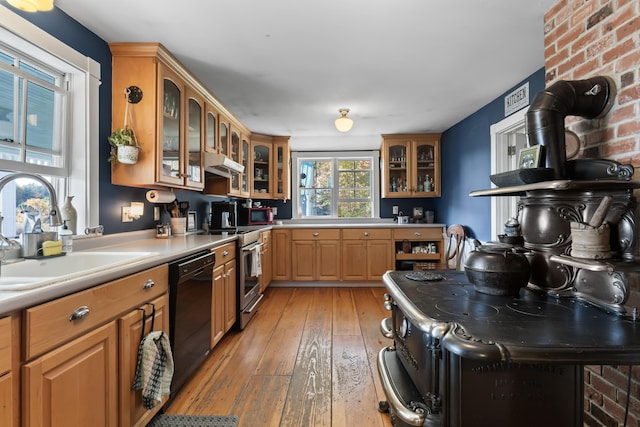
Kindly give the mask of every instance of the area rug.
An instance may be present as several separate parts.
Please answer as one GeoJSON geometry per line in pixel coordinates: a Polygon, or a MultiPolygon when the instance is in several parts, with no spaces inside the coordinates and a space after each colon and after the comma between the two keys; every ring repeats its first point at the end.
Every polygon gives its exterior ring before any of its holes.
{"type": "Polygon", "coordinates": [[[153,419],[146,427],[237,427],[239,422],[239,418],[235,416],[210,416],[188,415],[166,414],[160,414],[153,419]]]}

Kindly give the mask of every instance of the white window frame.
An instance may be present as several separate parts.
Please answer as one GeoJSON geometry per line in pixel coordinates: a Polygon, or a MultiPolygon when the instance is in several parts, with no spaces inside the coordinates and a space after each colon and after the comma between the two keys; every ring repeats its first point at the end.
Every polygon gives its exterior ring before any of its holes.
{"type": "MultiPolygon", "coordinates": [[[[306,216],[302,216],[300,209],[299,191],[298,191],[300,171],[300,159],[328,160],[343,159],[371,159],[372,169],[372,203],[373,203],[371,219],[379,218],[380,202],[380,153],[377,149],[370,151],[321,152],[292,152],[291,156],[293,169],[292,192],[292,219],[296,220],[309,221],[327,220],[332,221],[362,221],[370,218],[345,218],[334,216],[310,217],[306,216]]],[[[334,181],[333,206],[337,206],[338,200],[338,173],[337,169],[334,173],[334,181]]]]}
{"type": "MultiPolygon", "coordinates": [[[[99,91],[101,74],[100,63],[91,58],[83,55],[4,6],[0,5],[0,39],[18,51],[22,52],[66,73],[69,77],[69,108],[66,121],[63,125],[68,127],[69,144],[65,153],[64,163],[69,170],[65,188],[56,188],[59,204],[62,205],[66,196],[74,196],[73,203],[78,213],[77,224],[78,235],[86,226],[99,224],[99,91]]],[[[41,173],[36,165],[20,164],[20,172],[41,173]]],[[[0,169],[15,170],[15,162],[4,163],[0,160],[0,169]]]]}

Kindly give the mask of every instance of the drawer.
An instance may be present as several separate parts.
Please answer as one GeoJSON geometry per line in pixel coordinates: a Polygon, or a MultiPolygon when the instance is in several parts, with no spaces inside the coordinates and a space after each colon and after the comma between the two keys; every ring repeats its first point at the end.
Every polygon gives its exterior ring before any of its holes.
{"type": "Polygon", "coordinates": [[[377,228],[365,229],[367,228],[356,228],[354,229],[343,229],[342,234],[342,239],[350,239],[354,240],[365,239],[370,240],[372,239],[389,240],[391,239],[391,229],[377,228]]]}
{"type": "Polygon", "coordinates": [[[443,229],[438,227],[421,228],[413,227],[407,227],[405,228],[399,227],[394,229],[394,240],[404,240],[437,241],[443,239],[443,229]]]}
{"type": "Polygon", "coordinates": [[[236,258],[236,242],[231,242],[218,247],[210,249],[215,253],[215,265],[218,266],[223,264],[228,261],[236,258]]]}
{"type": "Polygon", "coordinates": [[[292,230],[292,240],[340,240],[340,229],[326,229],[296,229],[292,230]]]}
{"type": "Polygon", "coordinates": [[[25,310],[25,320],[24,336],[26,359],[30,359],[88,331],[126,312],[167,292],[168,288],[168,267],[167,264],[138,273],[30,308],[25,310]],[[72,314],[81,312],[84,308],[86,314],[71,321],[72,314]]]}
{"type": "Polygon", "coordinates": [[[5,317],[0,320],[0,375],[1,375],[11,370],[12,351],[11,326],[11,317],[5,317]]]}

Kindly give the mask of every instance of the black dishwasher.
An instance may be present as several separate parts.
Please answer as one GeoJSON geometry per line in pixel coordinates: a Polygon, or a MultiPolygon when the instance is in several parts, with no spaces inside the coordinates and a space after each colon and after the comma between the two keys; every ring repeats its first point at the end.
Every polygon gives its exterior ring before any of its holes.
{"type": "Polygon", "coordinates": [[[173,262],[169,264],[169,299],[170,339],[174,362],[174,373],[171,388],[171,398],[175,397],[177,393],[190,377],[199,367],[210,351],[211,335],[212,274],[215,263],[215,254],[209,250],[199,252],[173,262]]]}

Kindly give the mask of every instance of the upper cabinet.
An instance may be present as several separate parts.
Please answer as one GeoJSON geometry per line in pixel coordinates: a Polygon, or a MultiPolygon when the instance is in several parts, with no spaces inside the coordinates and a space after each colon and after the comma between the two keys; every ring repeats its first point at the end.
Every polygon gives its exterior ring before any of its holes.
{"type": "Polygon", "coordinates": [[[251,151],[252,159],[249,172],[251,179],[251,192],[250,194],[252,198],[262,198],[287,200],[290,199],[290,187],[289,183],[290,169],[290,160],[289,137],[270,136],[258,134],[252,134],[251,141],[251,151]]]}
{"type": "Polygon", "coordinates": [[[382,135],[383,139],[381,153],[383,165],[382,172],[382,197],[389,198],[416,197],[440,197],[440,134],[395,134],[393,135],[382,135]]]}

